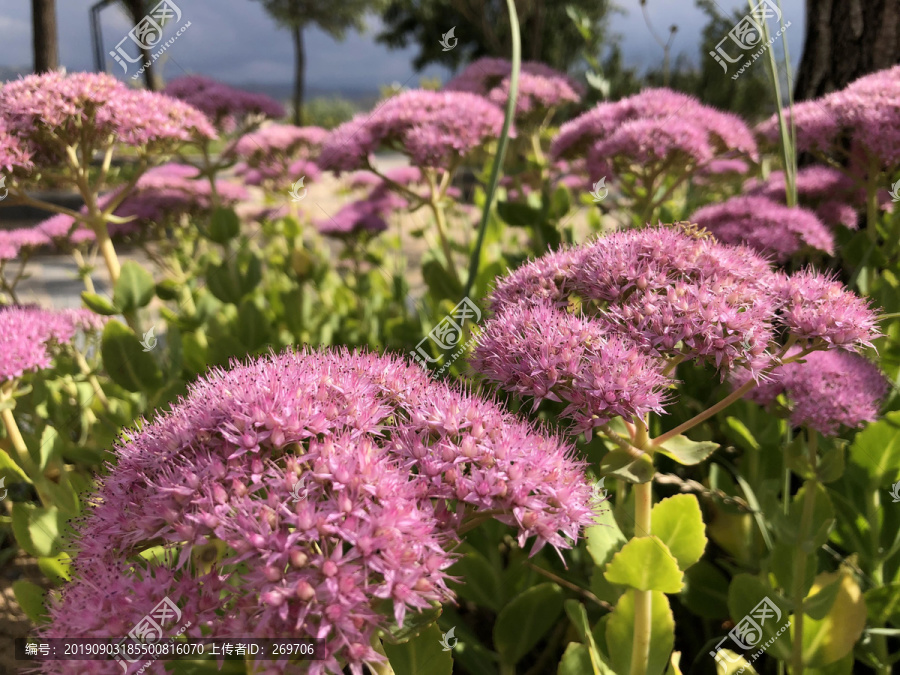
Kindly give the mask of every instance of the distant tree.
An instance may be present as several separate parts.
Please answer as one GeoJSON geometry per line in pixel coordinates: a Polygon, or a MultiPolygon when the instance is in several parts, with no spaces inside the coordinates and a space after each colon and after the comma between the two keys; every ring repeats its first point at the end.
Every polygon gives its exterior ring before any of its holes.
{"type": "MultiPolygon", "coordinates": [[[[151,8],[147,0],[121,0],[121,1],[134,25],[136,25],[141,21],[151,8]]],[[[157,91],[162,88],[162,84],[152,63],[144,70],[144,79],[146,88],[151,91],[157,91]]],[[[151,63],[150,50],[140,47],[143,63],[151,63]]]]}
{"type": "MultiPolygon", "coordinates": [[[[712,0],[697,0],[696,4],[706,15],[708,20],[702,31],[701,37],[699,66],[692,66],[689,59],[682,56],[678,58],[670,76],[670,88],[694,95],[704,103],[740,114],[750,119],[759,119],[775,108],[768,82],[767,62],[760,58],[734,81],[709,54],[738,21],[747,14],[747,9],[740,7],[729,15],[720,15],[717,3],[712,0]]],[[[665,75],[659,71],[649,71],[646,76],[648,84],[661,87],[665,75]]]]}
{"type": "MultiPolygon", "coordinates": [[[[454,68],[467,61],[484,56],[509,58],[511,51],[511,37],[505,0],[390,0],[383,16],[385,28],[377,37],[378,41],[395,48],[416,44],[420,49],[413,62],[417,71],[432,63],[454,68]],[[453,27],[456,47],[445,51],[440,38],[453,27]]],[[[523,58],[542,62],[564,70],[578,59],[583,49],[599,53],[604,38],[606,21],[613,4],[610,0],[516,0],[522,39],[523,58]],[[566,13],[570,5],[591,23],[594,44],[585,46],[580,32],[566,13]]]]}
{"type": "Polygon", "coordinates": [[[32,0],[33,40],[34,64],[34,72],[39,73],[55,70],[58,66],[58,41],[55,0],[32,0]]]}
{"type": "Polygon", "coordinates": [[[295,55],[295,80],[292,100],[294,123],[301,126],[303,119],[303,104],[306,61],[303,30],[314,24],[337,40],[343,40],[348,27],[358,31],[365,29],[364,17],[368,11],[382,11],[385,0],[259,0],[276,21],[290,29],[293,40],[295,55]]]}
{"type": "Polygon", "coordinates": [[[806,0],[806,38],[795,87],[795,98],[799,100],[812,99],[842,88],[859,77],[900,63],[900,0],[806,0]]]}

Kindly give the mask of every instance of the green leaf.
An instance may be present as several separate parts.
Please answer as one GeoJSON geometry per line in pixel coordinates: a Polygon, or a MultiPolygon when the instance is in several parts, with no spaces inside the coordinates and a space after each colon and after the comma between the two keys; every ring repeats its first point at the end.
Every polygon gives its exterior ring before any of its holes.
{"type": "Polygon", "coordinates": [[[800,546],[808,553],[812,553],[825,544],[835,523],[834,508],[824,486],[814,481],[807,481],[798,491],[792,500],[788,516],[785,518],[780,510],[773,513],[773,521],[776,527],[777,536],[780,541],[789,542],[795,547],[800,546]],[[810,534],[803,540],[798,539],[800,535],[806,496],[812,490],[810,497],[813,501],[810,534]]]}
{"type": "Polygon", "coordinates": [[[417,636],[437,621],[441,617],[442,609],[440,605],[418,612],[407,612],[403,626],[391,632],[385,632],[382,638],[383,641],[392,644],[402,644],[417,636]]]}
{"type": "Polygon", "coordinates": [[[237,305],[243,297],[254,289],[261,279],[261,264],[258,258],[254,255],[249,258],[246,270],[242,271],[238,262],[234,257],[230,257],[220,264],[209,263],[206,272],[207,284],[211,293],[218,299],[224,302],[237,305]]]}
{"type": "Polygon", "coordinates": [[[719,657],[716,662],[716,671],[717,675],[758,675],[756,671],[743,656],[729,649],[718,649],[719,657]]]}
{"type": "Polygon", "coordinates": [[[870,625],[881,625],[890,624],[900,629],[900,582],[894,582],[883,586],[873,588],[865,593],[865,599],[870,625]]]}
{"type": "Polygon", "coordinates": [[[217,207],[213,213],[210,222],[209,230],[207,234],[209,239],[219,244],[225,244],[239,234],[240,230],[240,221],[235,211],[229,208],[217,207]]]}
{"type": "Polygon", "coordinates": [[[239,304],[236,329],[236,336],[248,351],[253,351],[265,344],[270,333],[269,321],[265,315],[250,298],[246,298],[239,304]]]}
{"type": "Polygon", "coordinates": [[[124,313],[131,312],[148,304],[155,294],[155,286],[152,275],[142,266],[135,262],[129,260],[122,264],[119,278],[114,286],[113,299],[114,304],[124,313]]]}
{"type": "Polygon", "coordinates": [[[612,509],[607,507],[601,507],[595,518],[596,524],[586,529],[587,548],[596,565],[605,566],[613,556],[627,541],[616,522],[612,509]]]}
{"type": "Polygon", "coordinates": [[[837,580],[838,588],[827,615],[820,619],[807,617],[804,623],[803,640],[803,651],[804,661],[810,666],[815,668],[829,665],[841,659],[851,652],[865,627],[867,613],[864,600],[859,585],[847,571],[824,573],[817,576],[810,593],[812,598],[837,580]]]}
{"type": "Polygon", "coordinates": [[[450,642],[448,639],[445,643],[443,635],[437,623],[433,623],[416,637],[406,642],[396,645],[385,643],[383,648],[396,675],[451,675],[453,667],[452,650],[447,650],[442,645],[450,642]]]}
{"type": "MultiPolygon", "coordinates": [[[[582,603],[573,599],[565,600],[565,611],[577,631],[584,641],[584,645],[587,651],[588,659],[587,663],[594,675],[615,675],[610,667],[605,663],[594,638],[589,622],[586,610],[582,603]]],[[[581,672],[589,672],[585,670],[581,672]]]]}
{"type": "Polygon", "coordinates": [[[808,597],[804,600],[803,605],[805,614],[817,620],[822,620],[828,615],[834,604],[841,590],[842,584],[842,578],[839,577],[828,583],[812,591],[808,597]]]}
{"type": "Polygon", "coordinates": [[[38,463],[38,467],[41,473],[45,471],[47,467],[52,460],[61,456],[62,440],[54,427],[47,425],[42,432],[38,448],[40,455],[38,463]]]}
{"type": "Polygon", "coordinates": [[[501,610],[502,605],[497,592],[501,582],[497,569],[480,553],[476,551],[469,551],[450,568],[449,574],[459,578],[464,581],[457,587],[457,594],[462,598],[496,612],[501,610]]]}
{"type": "Polygon", "coordinates": [[[453,299],[457,301],[463,290],[462,288],[453,278],[439,261],[432,259],[425,263],[422,267],[422,274],[425,282],[432,294],[437,299],[453,299]]]}
{"type": "Polygon", "coordinates": [[[820,482],[827,484],[835,481],[843,475],[845,468],[845,453],[846,447],[845,443],[838,439],[836,439],[833,446],[823,452],[817,464],[816,470],[816,474],[820,482]]]}
{"type": "Polygon", "coordinates": [[[615,554],[605,570],[605,577],[610,582],[624,585],[641,590],[651,590],[672,593],[680,592],[683,587],[683,575],[675,558],[663,542],[656,536],[633,538],[619,551],[615,554]]]}
{"type": "Polygon", "coordinates": [[[583,675],[596,673],[592,666],[590,653],[587,647],[581,643],[570,642],[567,646],[557,670],[557,675],[583,675]]]}
{"type": "Polygon", "coordinates": [[[699,502],[694,494],[679,494],[661,501],[653,506],[651,513],[651,530],[667,547],[678,562],[680,569],[685,570],[700,560],[706,547],[705,528],[699,502]]]}
{"type": "Polygon", "coordinates": [[[531,651],[540,640],[555,624],[563,611],[564,593],[559,587],[552,583],[544,583],[532,587],[517,596],[506,605],[498,616],[493,629],[494,646],[501,656],[501,661],[507,664],[515,664],[531,651]]]}
{"type": "MultiPolygon", "coordinates": [[[[606,642],[612,664],[616,673],[629,673],[631,669],[632,646],[634,642],[634,605],[635,591],[631,589],[622,596],[611,614],[606,625],[606,642]]],[[[662,675],[669,664],[669,658],[674,646],[674,618],[667,598],[663,593],[653,591],[651,595],[651,625],[650,648],[646,675],[662,675]]]]}
{"type": "Polygon", "coordinates": [[[678,435],[668,440],[661,446],[659,446],[658,451],[683,465],[695,465],[700,463],[710,456],[714,451],[720,447],[719,444],[709,441],[694,441],[683,435],[678,435]]]}
{"type": "Polygon", "coordinates": [[[566,215],[569,211],[571,207],[571,198],[569,189],[564,185],[560,184],[553,193],[549,202],[546,207],[546,217],[552,220],[557,221],[566,215]]]}
{"type": "Polygon", "coordinates": [[[522,203],[503,201],[497,201],[497,213],[509,226],[520,227],[535,226],[544,221],[544,215],[541,209],[535,208],[522,203]]]}
{"type": "Polygon", "coordinates": [[[91,293],[87,291],[82,291],[81,296],[82,300],[87,308],[100,315],[109,316],[115,315],[120,313],[120,309],[115,306],[111,301],[106,298],[95,293],[91,293]]]}
{"type": "Polygon", "coordinates": [[[604,476],[619,478],[631,483],[644,483],[650,481],[654,473],[652,458],[646,454],[636,458],[624,450],[618,449],[608,452],[602,459],[600,465],[600,473],[604,476]]]}
{"type": "MultiPolygon", "coordinates": [[[[747,636],[747,643],[755,646],[765,644],[772,638],[773,642],[766,648],[766,653],[775,658],[788,659],[791,651],[790,630],[786,630],[775,639],[776,634],[789,620],[785,602],[768,584],[758,578],[748,574],[737,574],[732,579],[729,589],[728,605],[732,620],[740,626],[747,616],[759,625],[763,635],[756,633],[747,636]],[[760,622],[759,618],[760,612],[757,607],[764,609],[767,613],[766,618],[760,622]],[[771,609],[772,603],[777,607],[777,612],[771,609]]],[[[751,625],[748,620],[742,625],[751,625]]]]}
{"type": "Polygon", "coordinates": [[[43,574],[58,585],[70,580],[70,558],[68,554],[64,552],[55,557],[44,557],[38,558],[38,565],[43,574]]]}
{"type": "Polygon", "coordinates": [[[17,541],[24,550],[35,557],[52,557],[57,555],[61,552],[63,543],[60,534],[65,526],[65,519],[55,506],[39,507],[25,502],[13,502],[12,507],[12,526],[17,541]]]}
{"type": "MultiPolygon", "coordinates": [[[[25,472],[9,455],[6,451],[0,448],[0,477],[7,476],[13,474],[22,480],[30,484],[32,482],[25,472]]],[[[7,490],[10,485],[6,485],[7,490]]]]}
{"type": "Polygon", "coordinates": [[[156,295],[163,300],[175,300],[179,298],[182,286],[182,285],[171,279],[164,279],[156,284],[156,295]]]}
{"type": "Polygon", "coordinates": [[[873,487],[888,487],[900,477],[900,411],[888,412],[880,421],[869,425],[856,435],[850,448],[850,462],[862,468],[868,477],[873,487]]]}
{"type": "Polygon", "coordinates": [[[115,320],[109,320],[106,325],[102,334],[101,349],[104,368],[113,381],[129,391],[135,392],[156,390],[163,385],[163,374],[150,352],[145,351],[140,341],[130,328],[115,320]]]}
{"type": "Polygon", "coordinates": [[[12,587],[17,601],[21,608],[29,618],[36,624],[44,623],[48,620],[47,611],[45,605],[45,599],[46,591],[35,583],[27,580],[17,580],[12,583],[12,587]]]}
{"type": "Polygon", "coordinates": [[[684,605],[693,613],[708,619],[722,619],[728,617],[728,594],[729,580],[721,570],[711,563],[705,560],[701,560],[685,571],[685,586],[680,597],[684,605]]]}

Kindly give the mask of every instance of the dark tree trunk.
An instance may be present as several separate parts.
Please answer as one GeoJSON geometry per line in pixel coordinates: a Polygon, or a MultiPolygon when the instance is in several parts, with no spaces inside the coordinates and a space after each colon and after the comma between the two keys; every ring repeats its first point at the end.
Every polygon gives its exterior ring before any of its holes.
{"type": "MultiPolygon", "coordinates": [[[[143,19],[147,12],[146,3],[142,0],[123,0],[130,16],[135,25],[143,19]]],[[[144,80],[146,88],[151,91],[156,91],[160,89],[155,70],[152,63],[144,70],[144,80]]],[[[151,61],[151,51],[141,47],[142,65],[151,61]]]]}
{"type": "Polygon", "coordinates": [[[859,77],[900,63],[900,0],[806,0],[806,38],[794,92],[796,100],[808,100],[842,88],[859,77]]]}
{"type": "Polygon", "coordinates": [[[55,0],[32,0],[33,39],[34,61],[34,72],[38,73],[47,72],[58,68],[58,41],[55,0]]]}
{"type": "Polygon", "coordinates": [[[291,28],[295,52],[295,75],[293,95],[292,99],[293,109],[293,120],[295,125],[302,126],[303,122],[303,114],[302,109],[304,94],[305,70],[305,55],[303,39],[303,26],[295,23],[291,28]]]}

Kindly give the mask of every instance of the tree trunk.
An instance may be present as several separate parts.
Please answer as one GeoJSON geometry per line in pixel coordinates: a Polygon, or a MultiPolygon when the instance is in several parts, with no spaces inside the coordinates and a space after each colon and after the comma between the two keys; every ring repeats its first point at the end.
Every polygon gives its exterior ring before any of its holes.
{"type": "Polygon", "coordinates": [[[34,73],[40,73],[47,72],[58,68],[58,41],[55,0],[32,0],[33,40],[34,62],[34,73]]]}
{"type": "Polygon", "coordinates": [[[842,88],[859,77],[900,63],[900,0],[806,0],[806,37],[794,93],[796,100],[809,100],[842,88]]]}
{"type": "Polygon", "coordinates": [[[295,125],[302,126],[303,122],[303,113],[302,109],[304,94],[305,70],[305,55],[303,39],[303,26],[299,24],[294,24],[291,28],[295,52],[295,75],[293,95],[292,99],[293,109],[293,120],[295,125]]]}
{"type": "MultiPolygon", "coordinates": [[[[135,26],[143,19],[146,14],[146,3],[142,0],[123,0],[123,1],[135,26]]],[[[150,91],[156,91],[160,89],[152,62],[144,71],[144,77],[145,87],[150,91]]],[[[141,47],[140,48],[142,59],[141,66],[151,61],[151,50],[141,47]]]]}

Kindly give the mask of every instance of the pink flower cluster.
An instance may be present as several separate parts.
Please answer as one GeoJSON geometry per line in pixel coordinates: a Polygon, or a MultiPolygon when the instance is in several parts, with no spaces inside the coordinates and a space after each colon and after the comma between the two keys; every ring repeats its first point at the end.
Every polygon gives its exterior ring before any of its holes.
{"type": "MultiPolygon", "coordinates": [[[[843,89],[816,100],[802,102],[793,106],[793,120],[798,150],[822,153],[840,161],[845,158],[845,149],[849,149],[850,166],[854,174],[874,178],[870,170],[890,172],[900,166],[900,129],[897,124],[897,112],[900,107],[900,65],[859,78],[843,89]]],[[[777,114],[760,125],[756,130],[771,143],[778,143],[779,135],[777,114]]],[[[791,119],[791,111],[785,110],[786,118],[791,119]]]]}
{"type": "Polygon", "coordinates": [[[384,198],[382,199],[366,199],[354,201],[344,206],[333,216],[316,220],[313,224],[321,234],[340,239],[354,238],[364,233],[377,234],[386,230],[388,226],[384,219],[388,212],[397,206],[406,203],[400,198],[384,198]]]}
{"type": "Polygon", "coordinates": [[[321,175],[314,161],[329,131],[318,127],[298,127],[284,124],[270,124],[258,130],[244,135],[234,147],[234,155],[242,160],[236,168],[236,174],[242,177],[247,184],[254,185],[270,184],[275,189],[285,189],[303,176],[310,180],[315,180],[321,175]]]}
{"type": "MultiPolygon", "coordinates": [[[[842,225],[855,230],[858,226],[858,216],[856,208],[864,202],[864,194],[858,187],[854,180],[839,170],[820,165],[801,168],[797,173],[796,186],[799,202],[813,211],[822,222],[831,227],[842,225]]],[[[786,201],[786,189],[784,171],[773,171],[764,182],[756,179],[747,182],[744,187],[744,194],[750,196],[760,196],[783,203],[786,201]]]]}
{"type": "Polygon", "coordinates": [[[0,306],[0,384],[21,378],[24,373],[52,367],[53,356],[58,346],[72,341],[78,331],[93,331],[101,329],[104,319],[85,309],[47,310],[30,306],[0,306]]]}
{"type": "Polygon", "coordinates": [[[855,350],[869,345],[878,333],[874,314],[866,302],[837,282],[810,270],[790,276],[774,272],[766,260],[745,246],[723,245],[701,231],[660,226],[614,233],[586,245],[547,255],[523,266],[499,282],[490,300],[495,317],[485,324],[474,358],[474,367],[507,390],[536,398],[567,401],[566,417],[575,420],[576,432],[589,431],[617,416],[632,417],[659,410],[664,401],[665,361],[674,357],[712,363],[724,375],[739,366],[748,369],[755,378],[772,364],[780,339],[792,337],[814,348],[855,350]]]}
{"type": "Polygon", "coordinates": [[[474,94],[463,92],[439,92],[413,90],[398,94],[379,104],[372,112],[359,115],[333,130],[326,140],[318,160],[319,167],[337,172],[366,168],[371,154],[381,147],[389,147],[407,155],[414,166],[446,169],[494,138],[499,137],[503,122],[503,113],[497,106],[474,94]]]}
{"type": "MultiPolygon", "coordinates": [[[[559,106],[570,103],[578,103],[584,92],[583,87],[564,74],[542,63],[525,61],[521,65],[516,106],[516,125],[537,124],[545,122],[548,115],[559,106]]],[[[510,61],[500,58],[485,57],[472,62],[444,86],[444,91],[460,91],[479,94],[502,108],[508,100],[511,69],[510,61]]]]}
{"type": "Polygon", "coordinates": [[[205,114],[212,120],[217,129],[227,132],[234,131],[247,116],[256,115],[275,119],[285,117],[285,111],[282,105],[266,95],[253,93],[232,87],[214,79],[199,75],[189,75],[174,80],[166,86],[164,93],[174,98],[184,101],[205,114]]]}
{"type": "Polygon", "coordinates": [[[551,154],[554,159],[576,159],[587,156],[590,170],[601,170],[610,166],[616,156],[629,161],[641,163],[650,161],[671,159],[675,163],[671,153],[679,153],[680,160],[702,165],[714,158],[723,159],[735,154],[742,158],[757,159],[757,148],[752,133],[738,116],[707,106],[690,96],[667,89],[647,89],[633,96],[611,103],[602,103],[562,126],[551,147],[551,154]]]}
{"type": "MultiPolygon", "coordinates": [[[[373,632],[452,595],[446,583],[457,531],[466,519],[486,512],[516,529],[520,545],[569,547],[593,517],[582,463],[573,459],[573,450],[490,403],[433,380],[421,369],[395,357],[334,351],[275,354],[202,378],[171,411],[131,433],[78,529],[74,579],[51,605],[51,621],[40,633],[77,637],[122,635],[166,595],[181,608],[182,622],[191,621],[187,635],[319,638],[325,659],[312,662],[309,673],[340,672],[344,666],[361,675],[364,664],[383,660],[371,647],[373,632]],[[168,562],[151,566],[139,556],[152,540],[168,547],[168,562]],[[175,564],[194,558],[197,564],[175,564]]],[[[53,664],[54,672],[79,672],[77,661],[53,664]]],[[[272,663],[272,672],[293,672],[286,660],[272,663]]],[[[119,672],[111,661],[102,672],[119,672]]]]}
{"type": "MultiPolygon", "coordinates": [[[[867,422],[874,421],[878,415],[880,404],[888,389],[888,381],[877,367],[861,356],[843,351],[816,351],[798,361],[774,368],[768,382],[750,392],[747,397],[763,405],[772,404],[780,394],[784,394],[789,402],[791,423],[795,426],[806,426],[825,435],[836,435],[842,427],[856,428],[867,422]]],[[[738,386],[750,377],[745,373],[738,373],[735,381],[738,386]]],[[[793,347],[786,356],[795,356],[800,351],[793,347]]]]}
{"type": "Polygon", "coordinates": [[[18,228],[11,230],[0,230],[0,263],[25,257],[35,250],[52,244],[50,237],[42,231],[36,228],[18,228]]]}
{"type": "Polygon", "coordinates": [[[835,241],[832,233],[811,210],[800,207],[789,207],[762,196],[738,196],[717,204],[712,204],[701,208],[691,216],[691,220],[712,233],[717,239],[728,244],[745,244],[764,255],[770,255],[779,263],[785,262],[795,255],[811,250],[824,251],[830,255],[834,253],[835,241]]]}
{"type": "Polygon", "coordinates": [[[113,77],[105,74],[52,72],[47,74],[31,75],[5,84],[0,89],[0,140],[4,140],[0,163],[17,174],[25,175],[34,167],[52,168],[67,161],[66,147],[72,146],[97,152],[117,144],[138,148],[148,152],[161,152],[178,144],[200,138],[214,138],[216,132],[201,112],[182,102],[160,94],[128,88],[113,77]],[[8,145],[10,136],[15,141],[8,145]]]}

